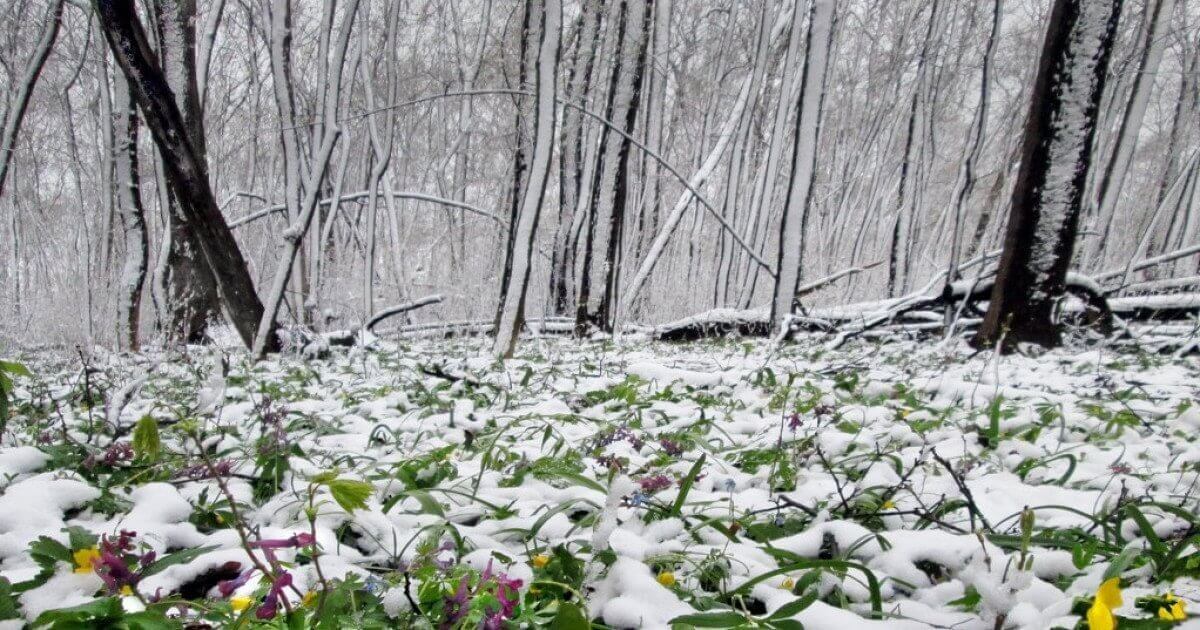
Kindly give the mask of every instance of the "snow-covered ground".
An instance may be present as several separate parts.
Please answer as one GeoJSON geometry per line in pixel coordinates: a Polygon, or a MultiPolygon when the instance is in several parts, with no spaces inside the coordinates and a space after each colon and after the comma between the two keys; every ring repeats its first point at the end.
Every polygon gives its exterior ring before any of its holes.
{"type": "Polygon", "coordinates": [[[16,405],[0,446],[0,573],[11,586],[0,590],[0,617],[14,628],[47,612],[44,623],[125,619],[128,628],[184,618],[222,626],[241,621],[279,624],[286,616],[331,627],[587,627],[584,617],[612,628],[668,628],[675,622],[709,627],[902,628],[1041,628],[1137,617],[1194,626],[1200,607],[1200,367],[1195,360],[1095,350],[1006,358],[909,342],[849,343],[834,352],[810,341],[775,349],[763,342],[727,341],[681,345],[531,340],[504,366],[489,358],[485,341],[426,342],[343,352],[322,360],[278,359],[254,365],[233,352],[224,378],[216,351],[93,357],[85,379],[78,362],[27,359],[34,378],[17,378],[16,405]]]}

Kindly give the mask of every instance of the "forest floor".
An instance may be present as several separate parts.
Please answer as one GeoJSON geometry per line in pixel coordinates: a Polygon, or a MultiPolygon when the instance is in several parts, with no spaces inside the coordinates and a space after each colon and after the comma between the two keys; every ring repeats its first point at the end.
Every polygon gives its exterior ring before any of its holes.
{"type": "Polygon", "coordinates": [[[258,623],[284,627],[596,627],[941,628],[1092,627],[1160,627],[1200,623],[1200,364],[1194,359],[1092,349],[1000,358],[931,342],[849,343],[835,351],[814,340],[774,349],[764,342],[721,341],[682,345],[528,340],[506,365],[490,359],[484,341],[459,339],[347,350],[322,359],[282,358],[254,364],[232,351],[223,377],[219,350],[94,356],[87,361],[23,357],[31,375],[15,377],[14,406],[0,445],[0,577],[0,626],[92,627],[169,628],[188,622],[235,628],[258,623]]]}

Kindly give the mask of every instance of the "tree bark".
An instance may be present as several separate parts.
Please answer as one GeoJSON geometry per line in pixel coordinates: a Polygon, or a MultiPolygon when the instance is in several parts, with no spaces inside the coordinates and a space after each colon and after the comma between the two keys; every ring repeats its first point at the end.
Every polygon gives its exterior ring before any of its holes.
{"type": "Polygon", "coordinates": [[[15,145],[34,89],[61,27],[63,4],[64,0],[52,0],[47,12],[46,23],[35,50],[25,69],[22,79],[9,108],[5,113],[3,135],[0,139],[0,197],[3,197],[5,183],[15,149],[15,145]]]}
{"type": "MultiPolygon", "coordinates": [[[[166,257],[167,321],[162,323],[169,341],[199,343],[205,341],[210,323],[220,316],[220,306],[215,279],[205,264],[199,243],[188,222],[183,216],[175,191],[168,186],[166,198],[169,215],[169,228],[166,232],[166,257]]],[[[195,66],[195,40],[194,25],[196,13],[195,0],[154,0],[154,13],[159,45],[158,55],[159,63],[178,109],[181,113],[189,141],[196,153],[203,176],[207,179],[206,144],[195,66]]]]}
{"type": "MultiPolygon", "coordinates": [[[[816,0],[812,5],[808,22],[807,45],[804,73],[798,99],[795,132],[795,149],[791,172],[791,181],[783,217],[779,243],[777,272],[771,310],[771,324],[773,332],[778,332],[786,319],[791,314],[800,276],[804,243],[804,228],[812,197],[812,186],[815,176],[817,147],[828,57],[832,42],[835,5],[834,0],[816,0]]],[[[793,26],[799,28],[798,11],[793,26]]]]}
{"type": "MultiPolygon", "coordinates": [[[[217,291],[227,315],[247,347],[251,347],[263,310],[244,259],[220,211],[207,179],[203,162],[191,139],[184,117],[164,76],[155,63],[143,29],[136,15],[133,0],[92,0],[113,56],[127,77],[144,118],[163,157],[166,174],[180,206],[181,218],[196,238],[204,261],[215,280],[217,291]]],[[[269,348],[278,349],[276,338],[271,334],[269,348]]]]}
{"type": "Polygon", "coordinates": [[[1001,344],[1004,351],[1026,342],[1053,348],[1061,343],[1061,332],[1053,313],[1065,290],[1066,275],[1073,255],[1081,201],[1090,163],[1097,116],[1122,0],[1055,0],[1034,85],[1025,133],[1020,171],[1014,189],[1005,242],[987,313],[973,342],[977,348],[1001,344]]]}
{"type": "Polygon", "coordinates": [[[557,109],[556,98],[559,44],[561,37],[561,0],[536,0],[542,5],[537,13],[541,15],[540,38],[537,55],[536,116],[534,123],[534,143],[529,175],[511,231],[513,236],[510,240],[508,289],[502,292],[503,298],[499,305],[495,340],[493,351],[500,358],[512,357],[519,332],[523,325],[525,302],[541,205],[544,199],[552,158],[557,109]]]}
{"type": "Polygon", "coordinates": [[[113,117],[114,121],[114,183],[125,247],[125,258],[120,279],[117,324],[117,340],[119,349],[136,352],[139,348],[139,319],[147,269],[149,244],[144,207],[141,200],[138,170],[138,121],[135,104],[127,80],[119,70],[114,75],[113,117]]]}

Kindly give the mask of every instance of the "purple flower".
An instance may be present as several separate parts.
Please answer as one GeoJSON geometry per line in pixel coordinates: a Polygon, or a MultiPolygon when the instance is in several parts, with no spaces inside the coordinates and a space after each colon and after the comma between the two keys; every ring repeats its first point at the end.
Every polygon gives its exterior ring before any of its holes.
{"type": "Polygon", "coordinates": [[[256,611],[256,617],[261,620],[268,620],[272,619],[276,616],[281,601],[286,599],[284,589],[292,584],[292,576],[288,571],[283,571],[272,583],[269,591],[263,602],[256,611]]]}
{"type": "Polygon", "coordinates": [[[470,593],[468,589],[468,577],[463,575],[454,594],[445,597],[443,603],[446,616],[445,621],[438,627],[447,629],[455,626],[466,614],[468,610],[468,604],[470,597],[470,593]]]}
{"type": "Polygon", "coordinates": [[[105,465],[111,467],[121,462],[132,459],[134,454],[131,442],[122,442],[111,445],[104,453],[102,460],[105,465]]]}
{"type": "Polygon", "coordinates": [[[802,424],[800,415],[797,413],[793,413],[789,418],[788,424],[788,428],[793,431],[796,431],[802,424]]]}
{"type": "Polygon", "coordinates": [[[656,492],[670,487],[675,482],[669,477],[663,474],[660,474],[649,477],[645,477],[638,481],[642,491],[648,494],[656,492]]]}
{"type": "Polygon", "coordinates": [[[110,594],[116,594],[127,586],[131,588],[135,586],[140,577],[130,570],[126,564],[121,558],[109,551],[101,551],[99,565],[96,569],[96,574],[101,578],[110,594]]]}
{"type": "Polygon", "coordinates": [[[686,450],[678,443],[665,438],[660,440],[660,445],[666,454],[673,457],[677,457],[683,454],[686,450]]]}
{"type": "Polygon", "coordinates": [[[302,532],[285,539],[264,539],[250,543],[250,548],[269,549],[275,549],[305,547],[314,544],[315,539],[310,533],[302,532]]]}
{"type": "MultiPolygon", "coordinates": [[[[223,580],[218,583],[218,590],[222,597],[228,597],[240,587],[246,584],[256,569],[253,568],[241,573],[236,577],[230,580],[223,580]]],[[[226,572],[237,571],[241,566],[240,562],[231,561],[223,564],[221,568],[222,572],[226,572]]]]}

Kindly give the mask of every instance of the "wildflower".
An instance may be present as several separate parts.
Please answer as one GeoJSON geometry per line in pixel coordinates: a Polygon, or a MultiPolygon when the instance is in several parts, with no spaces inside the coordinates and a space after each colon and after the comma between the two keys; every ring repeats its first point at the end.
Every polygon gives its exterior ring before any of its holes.
{"type": "Polygon", "coordinates": [[[315,539],[310,533],[302,532],[285,539],[264,539],[250,543],[250,547],[264,549],[275,549],[305,547],[314,544],[315,539]]]}
{"type": "Polygon", "coordinates": [[[658,574],[657,580],[662,586],[670,588],[675,585],[676,581],[675,575],[669,571],[663,571],[658,574]]]}
{"type": "Polygon", "coordinates": [[[642,491],[648,494],[656,492],[660,490],[668,488],[673,484],[673,480],[669,477],[662,474],[641,479],[638,482],[641,487],[642,491]]]}
{"type": "Polygon", "coordinates": [[[306,607],[311,605],[316,599],[319,594],[315,591],[309,591],[305,593],[302,599],[301,604],[306,607]]]}
{"type": "Polygon", "coordinates": [[[128,584],[121,587],[119,593],[123,596],[130,596],[134,593],[132,588],[128,584]]]}
{"type": "Polygon", "coordinates": [[[728,492],[733,492],[736,488],[736,482],[733,478],[728,478],[724,480],[723,485],[724,490],[728,492]]]}
{"type": "Polygon", "coordinates": [[[781,584],[780,587],[786,590],[792,590],[795,586],[795,581],[790,577],[784,579],[781,584]]]}
{"type": "Polygon", "coordinates": [[[1123,602],[1119,585],[1119,578],[1114,577],[1103,582],[1098,589],[1092,605],[1087,612],[1087,620],[1091,630],[1113,630],[1116,626],[1116,620],[1112,610],[1121,606],[1123,602]]]}
{"type": "Polygon", "coordinates": [[[443,606],[446,617],[446,626],[451,627],[455,625],[467,614],[470,596],[468,588],[468,577],[464,575],[461,579],[456,590],[453,594],[444,597],[443,606]]]}
{"type": "Polygon", "coordinates": [[[794,413],[790,415],[788,423],[788,428],[793,432],[797,430],[802,425],[801,417],[798,413],[794,413]]]}
{"type": "MultiPolygon", "coordinates": [[[[235,591],[242,586],[247,583],[252,574],[257,570],[252,568],[231,579],[218,582],[218,590],[223,597],[228,597],[235,591]]],[[[232,561],[224,564],[221,568],[222,572],[226,574],[238,571],[241,566],[240,562],[232,561]]]]}
{"type": "Polygon", "coordinates": [[[123,559],[110,551],[105,550],[100,552],[99,562],[94,562],[93,566],[96,573],[104,582],[110,594],[121,592],[124,588],[134,586],[139,580],[141,576],[131,571],[123,559]]]}
{"type": "Polygon", "coordinates": [[[108,447],[104,453],[102,460],[105,465],[111,467],[117,465],[118,463],[132,459],[134,454],[131,442],[120,442],[108,447]]]}
{"type": "Polygon", "coordinates": [[[893,500],[888,499],[884,501],[881,505],[881,509],[888,510],[895,509],[896,506],[893,500]]]}
{"type": "Polygon", "coordinates": [[[1187,618],[1185,607],[1185,602],[1172,593],[1168,592],[1164,598],[1165,602],[1171,606],[1167,607],[1161,607],[1158,609],[1157,616],[1164,621],[1173,622],[1182,621],[1187,618]]]}
{"type": "Polygon", "coordinates": [[[249,607],[252,602],[252,598],[245,596],[235,596],[229,600],[233,611],[240,613],[249,607]]]}
{"type": "Polygon", "coordinates": [[[81,549],[73,552],[73,559],[76,566],[73,572],[81,574],[93,572],[100,559],[100,551],[96,546],[91,548],[81,549]]]}
{"type": "Polygon", "coordinates": [[[544,568],[551,561],[548,555],[543,554],[539,554],[533,557],[531,562],[534,567],[538,569],[544,568]]]}
{"type": "Polygon", "coordinates": [[[364,589],[369,593],[377,595],[385,591],[386,585],[383,581],[372,575],[367,578],[364,584],[364,589]]]}
{"type": "Polygon", "coordinates": [[[683,454],[686,450],[678,443],[665,438],[660,440],[660,445],[666,454],[672,457],[677,457],[683,454]]]}
{"type": "Polygon", "coordinates": [[[284,570],[273,582],[266,596],[256,612],[256,617],[261,620],[269,620],[274,618],[278,611],[281,601],[286,598],[284,591],[285,588],[292,585],[292,575],[284,570]]]}

